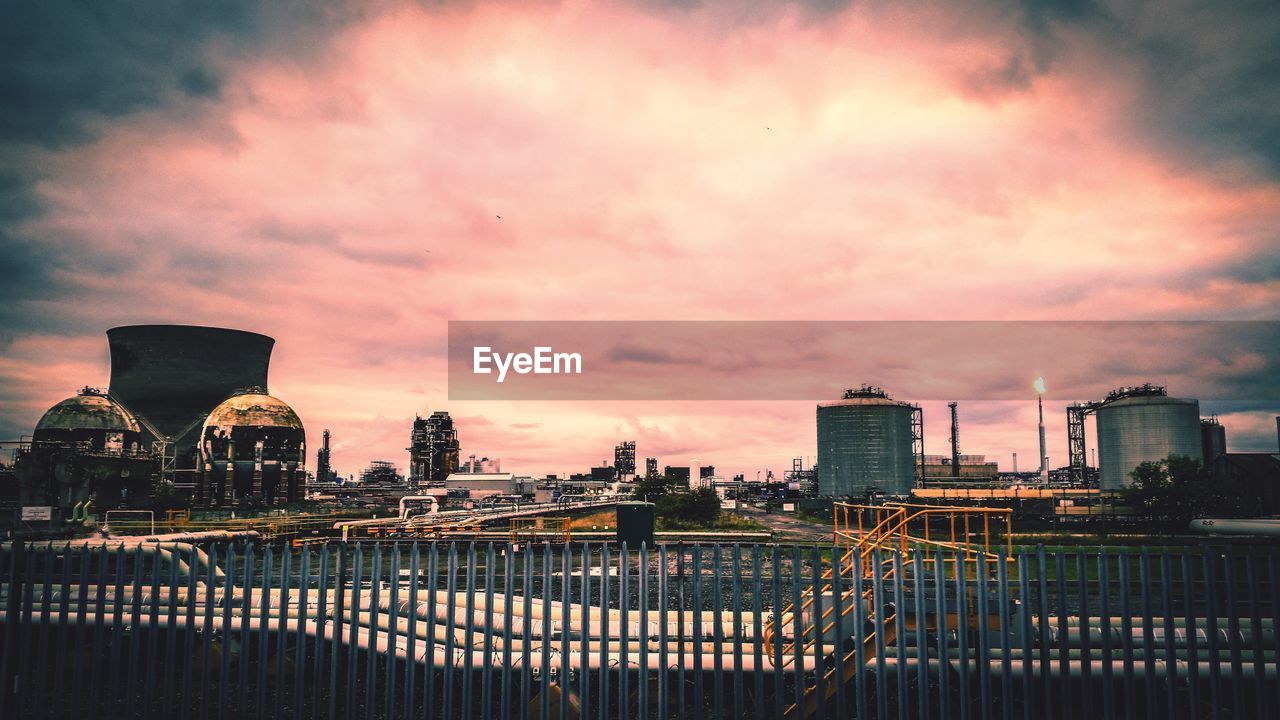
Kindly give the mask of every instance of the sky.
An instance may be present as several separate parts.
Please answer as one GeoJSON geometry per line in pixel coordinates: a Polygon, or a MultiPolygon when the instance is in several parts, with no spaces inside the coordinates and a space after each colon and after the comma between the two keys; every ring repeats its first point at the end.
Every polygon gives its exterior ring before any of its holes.
{"type": "MultiPolygon", "coordinates": [[[[637,440],[637,455],[680,466],[696,458],[729,473],[789,469],[791,457],[815,455],[813,401],[449,401],[446,359],[448,320],[1280,320],[1280,13],[1272,3],[919,2],[357,2],[203,3],[13,3],[0,38],[0,438],[28,435],[43,411],[82,386],[108,384],[107,328],[136,323],[186,323],[241,328],[276,337],[269,388],[298,411],[315,446],[322,428],[333,431],[335,469],[352,475],[374,458],[405,464],[412,417],[446,409],[458,420],[463,453],[502,458],[504,469],[524,474],[576,472],[611,457],[616,441],[637,440]]],[[[1025,464],[1036,455],[1035,409],[1028,375],[991,379],[1027,388],[1027,400],[962,404],[963,451],[1025,464]]],[[[1232,450],[1275,450],[1275,402],[1205,403],[1222,418],[1232,450]]],[[[1046,406],[1050,459],[1065,464],[1065,422],[1061,399],[1046,406]]],[[[946,453],[945,403],[926,403],[926,452],[946,453]]],[[[849,376],[844,387],[878,380],[849,376]]],[[[1116,376],[1116,386],[1148,379],[1116,376]]]]}

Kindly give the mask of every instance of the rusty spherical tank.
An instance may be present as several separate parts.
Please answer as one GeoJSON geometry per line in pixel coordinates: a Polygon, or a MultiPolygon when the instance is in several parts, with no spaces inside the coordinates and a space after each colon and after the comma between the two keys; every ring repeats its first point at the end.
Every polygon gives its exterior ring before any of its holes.
{"type": "Polygon", "coordinates": [[[270,505],[298,499],[305,471],[305,430],[298,416],[288,404],[263,392],[244,392],[228,398],[210,412],[201,429],[199,449],[202,467],[201,500],[212,506],[242,503],[247,500],[270,505]]]}
{"type": "Polygon", "coordinates": [[[144,443],[140,425],[127,409],[100,390],[85,388],[76,396],[59,402],[44,414],[34,430],[30,447],[20,453],[15,471],[19,487],[19,501],[25,505],[54,505],[66,508],[90,498],[101,508],[109,509],[146,501],[156,466],[144,443]]]}
{"type": "Polygon", "coordinates": [[[104,393],[87,388],[79,394],[58,403],[45,412],[37,424],[32,439],[39,440],[46,439],[57,433],[76,431],[108,431],[140,433],[140,427],[134,417],[118,403],[104,393]]]}

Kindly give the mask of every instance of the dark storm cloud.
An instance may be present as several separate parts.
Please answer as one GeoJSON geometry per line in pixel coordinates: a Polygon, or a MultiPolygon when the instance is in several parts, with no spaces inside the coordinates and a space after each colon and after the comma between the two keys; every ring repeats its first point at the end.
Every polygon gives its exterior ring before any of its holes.
{"type": "Polygon", "coordinates": [[[258,53],[300,57],[320,51],[327,33],[371,11],[375,5],[295,1],[265,4],[241,0],[214,2],[194,0],[160,3],[123,1],[106,3],[85,0],[68,2],[27,2],[6,4],[0,24],[0,152],[0,249],[6,256],[5,282],[0,283],[0,343],[9,343],[20,330],[77,333],[65,318],[32,310],[40,304],[65,298],[78,291],[76,274],[105,276],[122,271],[122,259],[97,253],[73,240],[24,238],[20,224],[44,212],[35,189],[52,154],[94,141],[102,128],[148,110],[198,102],[201,116],[216,116],[216,105],[223,92],[228,59],[258,53]]]}
{"type": "Polygon", "coordinates": [[[93,121],[118,117],[162,103],[176,90],[190,94],[206,94],[219,83],[217,71],[207,66],[199,51],[212,36],[244,34],[251,27],[251,2],[99,3],[87,2],[16,3],[8,6],[0,32],[0,95],[7,110],[0,117],[0,142],[35,142],[51,148],[91,139],[93,121]]]}
{"type": "Polygon", "coordinates": [[[318,49],[323,34],[375,10],[381,3],[349,3],[332,0],[259,3],[248,0],[149,2],[97,2],[81,0],[68,2],[31,2],[7,4],[0,28],[0,99],[6,110],[0,114],[0,143],[33,143],[56,148],[93,139],[93,125],[185,98],[217,99],[224,81],[218,58],[207,51],[212,42],[220,42],[225,53],[303,54],[318,49]]]}
{"type": "MultiPolygon", "coordinates": [[[[1071,41],[1082,36],[1093,40],[1088,50],[1113,63],[1119,73],[1134,67],[1145,91],[1135,106],[1140,122],[1162,137],[1191,165],[1242,157],[1273,177],[1280,176],[1280,53],[1280,9],[1274,2],[1184,3],[1155,6],[1146,3],[1124,2],[1103,4],[1070,0],[1025,0],[1016,6],[1039,73],[1049,71],[1057,59],[1069,52],[1083,50],[1071,41]]],[[[1009,81],[1019,85],[1025,79],[1013,72],[1009,81]]]]}

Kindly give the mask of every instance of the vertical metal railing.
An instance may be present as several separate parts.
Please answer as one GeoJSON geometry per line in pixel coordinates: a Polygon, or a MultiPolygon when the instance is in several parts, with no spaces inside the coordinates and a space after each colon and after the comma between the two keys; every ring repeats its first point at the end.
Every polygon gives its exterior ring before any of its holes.
{"type": "Polygon", "coordinates": [[[661,718],[1175,718],[1280,717],[1278,552],[1268,547],[1152,549],[1026,548],[993,558],[942,549],[877,549],[865,558],[837,547],[677,544],[633,548],[607,544],[404,542],[306,545],[159,545],[12,543],[0,548],[0,717],[211,718],[661,718]]]}

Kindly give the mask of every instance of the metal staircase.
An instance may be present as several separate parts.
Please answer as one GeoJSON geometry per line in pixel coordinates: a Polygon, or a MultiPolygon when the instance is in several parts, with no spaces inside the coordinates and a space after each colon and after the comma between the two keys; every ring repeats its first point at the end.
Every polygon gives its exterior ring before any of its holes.
{"type": "MultiPolygon", "coordinates": [[[[896,503],[874,506],[835,502],[833,544],[845,550],[821,576],[825,584],[816,594],[812,588],[803,593],[798,608],[794,603],[778,611],[764,633],[767,656],[777,665],[775,643],[781,643],[781,668],[786,668],[807,655],[818,655],[824,640],[834,639],[834,651],[818,661],[813,677],[805,678],[803,690],[784,714],[789,719],[810,717],[842,687],[853,681],[859,669],[876,660],[878,649],[894,645],[900,632],[915,632],[921,622],[931,634],[939,626],[935,617],[906,617],[889,602],[877,608],[875,595],[916,565],[904,561],[909,552],[925,553],[921,565],[935,573],[962,573],[969,579],[1002,554],[1012,561],[1010,524],[1011,510],[999,508],[936,506],[896,503]],[[798,614],[804,626],[789,640],[783,637],[787,627],[795,625],[798,614]],[[825,610],[814,613],[820,598],[831,598],[825,610]],[[855,622],[865,625],[861,641],[856,641],[855,622]],[[841,637],[834,637],[838,626],[841,637]]],[[[969,625],[978,620],[971,611],[971,618],[950,618],[948,624],[954,628],[958,619],[969,625]]]]}

